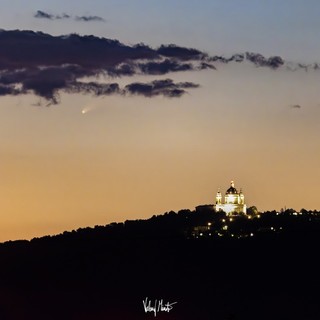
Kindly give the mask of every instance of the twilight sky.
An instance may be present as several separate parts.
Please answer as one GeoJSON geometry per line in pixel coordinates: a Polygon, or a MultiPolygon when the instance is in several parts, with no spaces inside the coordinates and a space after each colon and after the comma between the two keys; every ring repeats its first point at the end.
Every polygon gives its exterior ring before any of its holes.
{"type": "Polygon", "coordinates": [[[104,1],[31,1],[2,0],[0,43],[0,241],[32,237],[129,219],[147,218],[153,215],[213,202],[217,188],[227,189],[230,180],[243,189],[248,206],[256,205],[260,210],[277,209],[284,207],[320,209],[319,187],[320,169],[319,121],[320,113],[320,82],[319,1],[273,1],[233,0],[176,1],[125,0],[104,1]]]}

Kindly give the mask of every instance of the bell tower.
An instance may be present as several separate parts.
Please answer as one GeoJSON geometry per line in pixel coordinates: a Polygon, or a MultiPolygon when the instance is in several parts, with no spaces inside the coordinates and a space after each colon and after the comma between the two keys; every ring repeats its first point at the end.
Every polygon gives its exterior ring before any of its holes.
{"type": "Polygon", "coordinates": [[[216,195],[216,204],[222,204],[222,195],[220,191],[220,189],[218,189],[218,191],[216,195]]]}

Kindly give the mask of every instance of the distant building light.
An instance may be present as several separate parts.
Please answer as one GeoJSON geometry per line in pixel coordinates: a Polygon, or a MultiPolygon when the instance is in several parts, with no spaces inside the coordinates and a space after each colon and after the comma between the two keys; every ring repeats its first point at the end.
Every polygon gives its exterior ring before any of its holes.
{"type": "Polygon", "coordinates": [[[229,219],[231,223],[233,220],[233,218],[232,218],[229,219]]]}
{"type": "Polygon", "coordinates": [[[225,230],[229,229],[228,228],[227,224],[226,226],[225,224],[222,229],[225,230]]]}
{"type": "Polygon", "coordinates": [[[253,236],[255,235],[252,233],[250,233],[251,238],[253,236]]]}
{"type": "Polygon", "coordinates": [[[229,189],[227,190],[225,194],[224,201],[223,201],[221,192],[218,190],[216,197],[215,205],[214,206],[217,212],[221,210],[225,212],[227,215],[240,214],[246,214],[246,205],[244,200],[244,196],[241,190],[238,192],[236,188],[234,187],[234,183],[235,182],[231,181],[231,185],[229,189]]]}
{"type": "Polygon", "coordinates": [[[200,233],[200,236],[203,236],[203,233],[200,233]]]}

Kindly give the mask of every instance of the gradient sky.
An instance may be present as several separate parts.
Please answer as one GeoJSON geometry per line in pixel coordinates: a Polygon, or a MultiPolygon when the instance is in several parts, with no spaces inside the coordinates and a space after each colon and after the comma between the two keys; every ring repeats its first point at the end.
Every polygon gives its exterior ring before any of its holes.
{"type": "MultiPolygon", "coordinates": [[[[235,180],[236,187],[242,187],[248,206],[256,205],[260,210],[279,209],[284,206],[298,209],[320,209],[319,162],[320,70],[296,70],[260,68],[248,63],[214,63],[218,70],[188,71],[156,76],[136,76],[118,79],[119,83],[170,78],[176,81],[188,81],[200,84],[200,88],[192,89],[180,98],[124,96],[93,97],[89,95],[61,93],[61,103],[48,107],[35,105],[40,99],[32,94],[0,97],[0,213],[0,241],[32,237],[129,219],[147,218],[170,210],[191,209],[200,204],[213,203],[217,187],[226,190],[231,180],[235,180]]],[[[45,32],[54,35],[77,33],[115,39],[129,45],[142,42],[155,48],[170,43],[198,49],[212,55],[220,54],[228,56],[249,51],[257,52],[266,56],[277,55],[292,63],[309,63],[320,62],[319,19],[320,2],[287,0],[280,1],[217,1],[141,1],[33,1],[1,0],[2,8],[0,14],[1,28],[6,30],[23,29],[45,32]],[[105,21],[82,22],[74,19],[56,20],[40,19],[33,16],[37,9],[55,15],[66,13],[72,16],[101,16],[105,21]]]]}

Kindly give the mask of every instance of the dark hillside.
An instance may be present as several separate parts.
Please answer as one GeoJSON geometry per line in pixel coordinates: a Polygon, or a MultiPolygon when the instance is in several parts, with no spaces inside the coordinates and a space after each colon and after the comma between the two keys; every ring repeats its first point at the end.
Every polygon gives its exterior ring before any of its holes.
{"type": "MultiPolygon", "coordinates": [[[[261,218],[265,224],[278,222],[291,227],[280,233],[261,232],[252,237],[234,238],[229,236],[193,238],[189,236],[193,226],[212,218],[212,213],[198,214],[185,210],[178,213],[173,212],[147,220],[135,221],[83,229],[55,236],[23,241],[8,242],[0,245],[0,270],[1,274],[0,293],[0,319],[189,319],[320,319],[319,291],[320,287],[318,249],[320,237],[318,219],[313,219],[308,225],[301,217],[289,216],[273,217],[271,213],[261,218]],[[161,312],[155,318],[153,313],[144,313],[143,300],[147,297],[153,300],[162,299],[166,302],[178,302],[169,313],[161,312]]],[[[244,229],[244,223],[237,222],[244,229]]]]}

